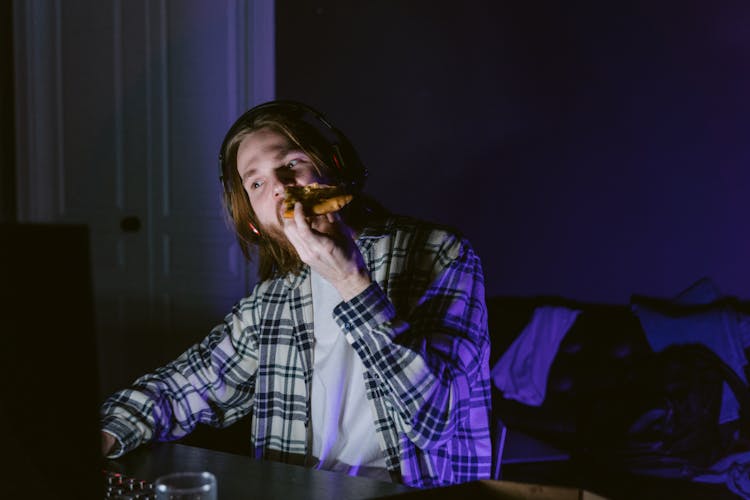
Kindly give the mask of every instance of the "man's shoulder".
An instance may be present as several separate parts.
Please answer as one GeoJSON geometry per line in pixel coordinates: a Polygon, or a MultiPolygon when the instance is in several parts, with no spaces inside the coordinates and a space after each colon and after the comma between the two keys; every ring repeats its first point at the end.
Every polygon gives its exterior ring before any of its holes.
{"type": "Polygon", "coordinates": [[[286,299],[286,291],[296,279],[300,279],[299,275],[292,275],[288,275],[271,278],[266,280],[258,281],[254,284],[250,294],[244,297],[240,301],[240,307],[244,309],[258,307],[263,304],[270,305],[276,305],[284,303],[286,299]]]}
{"type": "MultiPolygon", "coordinates": [[[[408,216],[396,215],[383,220],[377,225],[370,226],[361,236],[361,238],[374,240],[376,248],[380,248],[380,252],[395,253],[401,255],[420,253],[430,255],[439,260],[446,259],[451,260],[463,255],[473,254],[472,246],[460,231],[451,226],[423,220],[408,216]]],[[[365,247],[372,244],[364,241],[365,247]]]]}
{"type": "Polygon", "coordinates": [[[362,233],[362,237],[366,238],[371,237],[380,237],[390,235],[409,234],[434,235],[434,237],[440,237],[453,240],[464,240],[463,234],[456,228],[452,226],[416,218],[404,215],[390,215],[389,217],[375,222],[368,226],[362,233]]]}

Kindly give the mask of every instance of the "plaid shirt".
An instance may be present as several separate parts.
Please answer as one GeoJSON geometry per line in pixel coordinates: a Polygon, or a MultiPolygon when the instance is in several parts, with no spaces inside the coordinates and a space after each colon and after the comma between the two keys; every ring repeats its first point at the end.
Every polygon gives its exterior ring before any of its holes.
{"type": "MultiPolygon", "coordinates": [[[[364,382],[377,437],[390,472],[408,485],[419,487],[439,486],[490,477],[491,453],[489,426],[490,393],[488,360],[489,346],[481,264],[468,242],[446,229],[403,218],[392,218],[386,224],[363,231],[357,241],[374,282],[357,297],[337,305],[332,315],[365,366],[364,382]]],[[[259,283],[205,339],[162,368],[135,381],[133,388],[113,394],[102,407],[103,429],[117,436],[120,447],[118,456],[146,441],[177,440],[200,423],[224,427],[253,411],[251,438],[256,457],[303,463],[311,447],[309,391],[311,387],[314,343],[311,281],[308,267],[300,274],[259,283]]]]}

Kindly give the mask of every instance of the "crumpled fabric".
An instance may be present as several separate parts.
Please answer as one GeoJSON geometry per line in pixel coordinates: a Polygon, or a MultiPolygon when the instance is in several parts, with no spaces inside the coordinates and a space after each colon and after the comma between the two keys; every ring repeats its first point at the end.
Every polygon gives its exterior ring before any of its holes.
{"type": "Polygon", "coordinates": [[[531,406],[539,406],[544,402],[549,371],[563,339],[572,326],[581,311],[559,306],[543,306],[536,308],[528,324],[494,366],[491,372],[492,381],[505,398],[512,399],[531,406]]]}
{"type": "Polygon", "coordinates": [[[728,489],[734,493],[745,499],[750,499],[750,451],[749,451],[729,455],[721,459],[709,468],[709,472],[694,477],[692,481],[716,484],[725,483],[728,489]]]}

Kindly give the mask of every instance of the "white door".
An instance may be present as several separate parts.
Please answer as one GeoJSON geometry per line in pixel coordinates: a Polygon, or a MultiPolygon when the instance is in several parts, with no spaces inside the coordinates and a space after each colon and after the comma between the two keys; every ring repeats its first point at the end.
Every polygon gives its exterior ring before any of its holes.
{"type": "Polygon", "coordinates": [[[207,333],[252,286],[255,268],[246,265],[221,212],[217,158],[219,145],[227,128],[247,107],[273,97],[273,0],[131,0],[20,1],[14,1],[14,32],[16,52],[18,190],[20,220],[88,224],[90,228],[99,343],[102,394],[107,394],[173,357],[207,333]]]}

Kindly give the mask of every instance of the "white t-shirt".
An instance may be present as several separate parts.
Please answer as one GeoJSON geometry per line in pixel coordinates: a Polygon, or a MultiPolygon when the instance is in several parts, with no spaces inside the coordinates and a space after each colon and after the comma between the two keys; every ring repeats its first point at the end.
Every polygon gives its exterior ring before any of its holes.
{"type": "Polygon", "coordinates": [[[338,291],[318,274],[312,271],[312,280],[315,342],[313,352],[314,360],[311,401],[313,442],[312,453],[319,461],[317,468],[344,472],[350,475],[365,475],[390,480],[376,434],[371,407],[367,400],[363,376],[364,365],[333,318],[333,309],[341,300],[338,291]]]}

